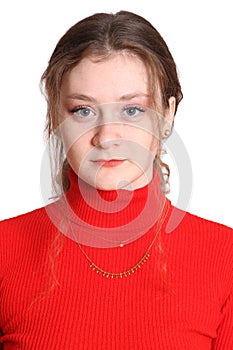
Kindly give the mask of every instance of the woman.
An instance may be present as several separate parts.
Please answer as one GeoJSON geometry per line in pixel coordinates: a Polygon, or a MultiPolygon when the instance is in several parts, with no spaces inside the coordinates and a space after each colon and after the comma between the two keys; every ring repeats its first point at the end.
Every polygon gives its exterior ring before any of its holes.
{"type": "Polygon", "coordinates": [[[68,30],[58,43],[52,55],[42,80],[48,104],[47,131],[50,142],[53,184],[56,201],[46,207],[2,222],[0,226],[1,258],[1,306],[0,311],[1,343],[4,349],[151,349],[228,350],[233,347],[233,310],[232,291],[233,281],[232,230],[220,224],[211,222],[174,208],[165,196],[169,177],[169,170],[162,160],[162,141],[171,134],[175,114],[182,95],[174,61],[165,42],[151,24],[141,17],[132,13],[122,11],[116,14],[96,14],[81,21],[68,30]]]}

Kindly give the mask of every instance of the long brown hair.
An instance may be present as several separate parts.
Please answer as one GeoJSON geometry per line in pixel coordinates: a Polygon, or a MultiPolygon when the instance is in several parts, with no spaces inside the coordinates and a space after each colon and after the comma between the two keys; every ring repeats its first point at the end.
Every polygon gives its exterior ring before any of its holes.
{"type": "MultiPolygon", "coordinates": [[[[144,18],[136,14],[126,11],[120,11],[115,14],[97,13],[82,20],[70,28],[59,41],[49,61],[48,66],[41,78],[41,85],[47,100],[47,116],[46,131],[51,144],[52,158],[54,164],[52,177],[54,189],[57,195],[68,189],[69,183],[67,172],[69,165],[65,157],[61,138],[57,137],[54,133],[59,123],[58,117],[60,92],[62,82],[64,75],[80,62],[84,57],[93,56],[99,59],[104,59],[115,53],[123,51],[137,55],[145,64],[148,70],[149,82],[149,89],[152,100],[156,101],[156,93],[158,87],[162,100],[162,105],[165,110],[169,106],[168,101],[171,96],[174,96],[176,100],[176,109],[183,96],[177,73],[176,65],[170,52],[165,42],[157,30],[144,18]]],[[[162,147],[160,143],[160,148],[156,157],[155,164],[158,168],[164,168],[167,170],[166,181],[168,181],[170,172],[168,166],[162,162],[161,157],[162,147]]]]}

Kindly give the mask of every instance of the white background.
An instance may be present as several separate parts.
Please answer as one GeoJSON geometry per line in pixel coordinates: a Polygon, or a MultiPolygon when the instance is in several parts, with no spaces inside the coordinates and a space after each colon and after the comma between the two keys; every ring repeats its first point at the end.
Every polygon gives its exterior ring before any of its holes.
{"type": "MultiPolygon", "coordinates": [[[[233,44],[232,39],[233,27],[231,2],[224,0],[220,1],[202,0],[191,1],[179,0],[153,0],[153,9],[149,1],[104,0],[92,1],[71,1],[44,1],[15,0],[2,2],[0,9],[0,43],[1,47],[0,64],[0,115],[1,119],[0,140],[1,163],[0,174],[1,197],[0,206],[0,219],[11,217],[34,209],[44,205],[40,192],[40,173],[41,161],[45,146],[43,135],[46,110],[45,103],[39,89],[40,76],[46,68],[47,62],[58,40],[69,27],[81,19],[95,12],[113,12],[123,9],[132,11],[145,17],[155,26],[165,39],[177,64],[184,95],[176,117],[175,129],[184,142],[192,163],[193,183],[191,200],[187,209],[191,212],[205,218],[220,222],[233,227],[232,198],[232,181],[233,177],[232,160],[232,128],[233,110],[232,106],[233,74],[233,44]]],[[[179,188],[177,181],[177,168],[171,159],[172,176],[171,183],[172,191],[169,196],[175,205],[179,188]]]]}

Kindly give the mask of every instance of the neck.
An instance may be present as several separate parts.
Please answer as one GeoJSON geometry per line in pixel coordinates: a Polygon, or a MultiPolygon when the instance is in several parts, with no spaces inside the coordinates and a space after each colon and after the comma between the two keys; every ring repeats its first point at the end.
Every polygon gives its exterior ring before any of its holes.
{"type": "Polygon", "coordinates": [[[70,187],[68,191],[62,199],[56,204],[56,216],[65,216],[68,225],[66,228],[66,235],[80,243],[91,246],[102,247],[115,247],[120,245],[129,243],[137,239],[147,232],[158,220],[162,215],[166,201],[166,199],[160,188],[160,176],[155,170],[152,180],[144,186],[130,191],[125,189],[113,190],[107,191],[94,188],[82,180],[70,169],[69,171],[70,187]]]}

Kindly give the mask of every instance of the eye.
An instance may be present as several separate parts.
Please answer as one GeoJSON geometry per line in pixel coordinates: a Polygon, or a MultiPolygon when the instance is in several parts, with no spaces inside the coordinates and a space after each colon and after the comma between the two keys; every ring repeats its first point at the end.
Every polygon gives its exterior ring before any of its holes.
{"type": "Polygon", "coordinates": [[[140,106],[136,106],[132,105],[134,106],[126,106],[123,110],[123,114],[127,116],[128,117],[136,117],[140,115],[141,113],[145,112],[145,109],[140,106]]]}
{"type": "Polygon", "coordinates": [[[77,107],[71,110],[72,113],[81,118],[85,118],[94,116],[95,114],[95,113],[90,107],[84,106],[80,106],[78,107],[77,107]]]}

